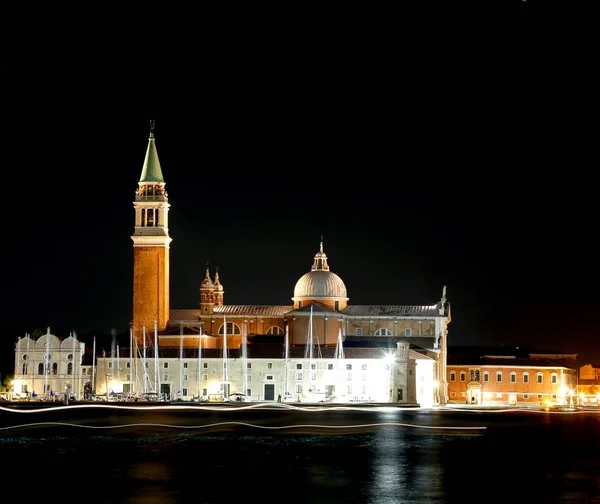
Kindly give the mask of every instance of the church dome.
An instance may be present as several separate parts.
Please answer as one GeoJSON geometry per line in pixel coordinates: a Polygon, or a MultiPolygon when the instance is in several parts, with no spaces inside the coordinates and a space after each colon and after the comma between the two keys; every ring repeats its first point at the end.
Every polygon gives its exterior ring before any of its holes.
{"type": "Polygon", "coordinates": [[[316,270],[305,274],[297,281],[294,291],[294,298],[347,298],[347,292],[345,284],[339,276],[330,271],[320,270],[316,270]]]}
{"type": "Polygon", "coordinates": [[[319,252],[315,255],[313,265],[310,272],[303,275],[297,282],[294,289],[294,295],[293,300],[298,301],[308,299],[331,299],[348,301],[347,292],[345,284],[339,276],[329,270],[327,262],[327,257],[323,251],[323,245],[321,241],[319,252]]]}

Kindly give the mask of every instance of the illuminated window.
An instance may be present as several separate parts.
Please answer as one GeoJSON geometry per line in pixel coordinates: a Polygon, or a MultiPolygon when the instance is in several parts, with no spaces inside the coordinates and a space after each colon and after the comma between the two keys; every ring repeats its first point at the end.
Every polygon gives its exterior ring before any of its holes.
{"type": "Polygon", "coordinates": [[[456,391],[455,393],[454,391],[450,393],[451,398],[452,397],[455,397],[456,395],[456,391]]]}
{"type": "Polygon", "coordinates": [[[220,335],[224,335],[226,329],[226,334],[229,335],[240,335],[241,333],[240,327],[236,324],[231,322],[227,322],[226,327],[225,324],[224,324],[220,326],[218,334],[220,335]]]}
{"type": "Polygon", "coordinates": [[[497,399],[501,399],[502,397],[502,393],[496,393],[496,397],[497,399]]]}
{"type": "Polygon", "coordinates": [[[389,329],[385,328],[380,328],[374,333],[376,337],[377,336],[391,336],[394,334],[389,329]]]}
{"type": "Polygon", "coordinates": [[[284,334],[284,330],[280,327],[276,326],[272,326],[267,329],[266,334],[273,335],[280,335],[284,334]]]}
{"type": "Polygon", "coordinates": [[[511,372],[510,377],[510,382],[512,383],[516,383],[516,372],[511,372]]]}

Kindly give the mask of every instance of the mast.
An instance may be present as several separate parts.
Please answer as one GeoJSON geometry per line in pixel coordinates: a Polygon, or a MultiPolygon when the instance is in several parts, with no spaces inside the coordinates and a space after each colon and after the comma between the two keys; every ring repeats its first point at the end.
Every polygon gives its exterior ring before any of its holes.
{"type": "Polygon", "coordinates": [[[130,326],[129,360],[129,380],[130,386],[129,395],[132,396],[134,392],[133,363],[133,330],[130,326]]]}
{"type": "Polygon", "coordinates": [[[224,317],[224,329],[223,352],[223,391],[224,397],[227,392],[226,388],[228,384],[228,380],[227,351],[227,326],[226,317],[224,317]]]}
{"type": "Polygon", "coordinates": [[[202,326],[200,323],[199,330],[198,355],[197,370],[197,392],[198,400],[200,400],[201,384],[201,352],[202,330],[202,326]]]}
{"type": "Polygon", "coordinates": [[[183,356],[183,324],[180,324],[180,342],[179,363],[179,381],[178,396],[181,396],[182,392],[182,378],[183,356]]]}
{"type": "Polygon", "coordinates": [[[143,330],[143,368],[144,372],[143,377],[144,380],[143,385],[143,391],[145,395],[147,392],[147,382],[148,376],[147,378],[146,356],[146,329],[144,325],[143,330]]]}
{"type": "Polygon", "coordinates": [[[49,378],[49,364],[50,366],[48,355],[49,357],[49,341],[50,329],[48,326],[46,337],[45,347],[44,366],[45,381],[44,386],[44,393],[47,394],[48,392],[49,386],[48,382],[49,378]]]}
{"type": "Polygon", "coordinates": [[[96,360],[95,356],[96,352],[96,338],[94,335],[93,340],[93,344],[92,373],[92,377],[91,384],[92,388],[91,393],[94,394],[96,389],[95,384],[95,378],[96,360]]]}
{"type": "Polygon", "coordinates": [[[154,361],[155,377],[154,382],[155,392],[158,394],[160,391],[160,373],[158,345],[158,323],[155,319],[154,326],[154,361]]]}
{"type": "Polygon", "coordinates": [[[75,396],[76,399],[78,399],[78,396],[75,390],[76,371],[75,367],[76,359],[76,334],[73,330],[72,335],[73,342],[72,347],[72,352],[73,356],[72,363],[72,392],[75,396]]]}
{"type": "Polygon", "coordinates": [[[289,363],[289,327],[286,322],[285,344],[284,365],[284,373],[285,371],[284,380],[284,389],[285,397],[287,397],[289,393],[288,386],[288,375],[289,369],[288,371],[289,363]]]}
{"type": "Polygon", "coordinates": [[[247,364],[247,324],[245,321],[243,324],[242,355],[242,368],[243,372],[242,377],[242,383],[243,389],[241,392],[246,396],[248,388],[248,383],[247,379],[248,375],[247,364]]]}

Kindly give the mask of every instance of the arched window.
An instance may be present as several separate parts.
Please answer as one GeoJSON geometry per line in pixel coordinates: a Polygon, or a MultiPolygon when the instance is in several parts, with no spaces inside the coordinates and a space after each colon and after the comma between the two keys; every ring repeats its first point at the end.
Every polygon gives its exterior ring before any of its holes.
{"type": "Polygon", "coordinates": [[[273,335],[282,335],[284,332],[282,328],[277,326],[272,326],[268,328],[266,334],[273,335]]]}
{"type": "Polygon", "coordinates": [[[67,374],[69,375],[73,374],[73,363],[71,362],[69,362],[67,366],[67,374]]]}
{"type": "Polygon", "coordinates": [[[56,362],[52,364],[52,374],[55,375],[57,374],[58,370],[58,365],[56,362]]]}
{"type": "Polygon", "coordinates": [[[24,362],[22,365],[22,373],[23,375],[27,375],[28,373],[28,366],[27,362],[24,362]]]}
{"type": "MultiPolygon", "coordinates": [[[[231,322],[227,322],[226,327],[226,335],[240,335],[241,333],[240,327],[236,324],[231,322]]],[[[224,335],[225,333],[225,324],[223,324],[219,329],[218,335],[224,335]]]]}
{"type": "Polygon", "coordinates": [[[376,336],[391,336],[393,335],[392,331],[387,328],[380,328],[373,334],[376,336]]]}
{"type": "Polygon", "coordinates": [[[44,373],[44,363],[39,363],[38,366],[38,375],[43,375],[44,373]]]}

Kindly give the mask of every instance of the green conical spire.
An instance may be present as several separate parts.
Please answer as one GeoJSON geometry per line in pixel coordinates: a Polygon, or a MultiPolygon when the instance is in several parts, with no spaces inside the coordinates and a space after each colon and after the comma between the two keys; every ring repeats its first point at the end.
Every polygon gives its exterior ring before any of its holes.
{"type": "Polygon", "coordinates": [[[154,119],[150,123],[150,133],[148,145],[140,180],[140,182],[147,182],[164,183],[163,176],[156,148],[154,134],[154,119]]]}

